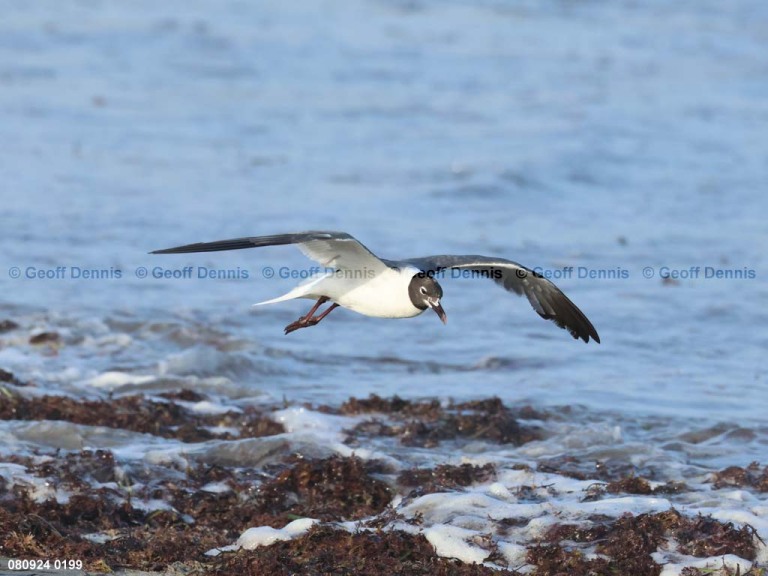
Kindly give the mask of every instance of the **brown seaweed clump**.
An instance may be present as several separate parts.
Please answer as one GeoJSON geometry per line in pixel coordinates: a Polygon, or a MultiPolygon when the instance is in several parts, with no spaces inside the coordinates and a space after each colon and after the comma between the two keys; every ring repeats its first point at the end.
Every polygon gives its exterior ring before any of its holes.
{"type": "Polygon", "coordinates": [[[448,491],[469,486],[475,483],[485,482],[495,479],[496,471],[494,465],[489,463],[481,466],[468,464],[454,465],[439,465],[434,468],[420,468],[403,471],[398,476],[397,481],[400,486],[417,488],[419,493],[423,494],[448,491]]]}
{"type": "Polygon", "coordinates": [[[542,417],[526,407],[517,413],[503,404],[499,398],[450,404],[444,408],[437,400],[419,401],[404,400],[396,396],[390,399],[385,399],[373,394],[367,399],[351,398],[340,407],[339,412],[344,415],[379,414],[386,416],[386,420],[375,417],[356,426],[350,433],[347,443],[355,446],[361,438],[377,436],[397,437],[404,446],[433,447],[444,441],[461,439],[468,440],[485,440],[502,444],[520,445],[543,438],[542,430],[535,426],[519,424],[518,418],[542,417]]]}
{"type": "Polygon", "coordinates": [[[367,462],[355,457],[348,458],[334,456],[319,460],[300,460],[260,487],[257,499],[263,513],[285,518],[308,517],[324,520],[356,520],[381,513],[394,496],[386,483],[370,476],[378,470],[378,463],[367,462]]]}
{"type": "MultiPolygon", "coordinates": [[[[142,395],[135,395],[105,400],[79,400],[62,396],[45,396],[26,398],[17,394],[11,394],[0,403],[0,420],[56,420],[95,426],[103,426],[176,439],[185,442],[200,442],[212,439],[229,439],[275,435],[286,431],[282,425],[270,418],[268,414],[254,407],[248,407],[242,412],[229,412],[222,414],[195,414],[171,398],[168,402],[151,400],[142,395]],[[239,432],[236,436],[224,428],[237,428],[239,432]],[[216,432],[216,428],[222,428],[222,432],[216,432]]],[[[186,399],[184,395],[178,395],[179,399],[186,399]]]]}
{"type": "Polygon", "coordinates": [[[768,466],[763,467],[761,471],[759,462],[754,462],[745,468],[736,466],[732,466],[724,469],[718,472],[714,473],[713,484],[715,488],[734,487],[746,487],[751,488],[760,492],[768,492],[768,466]]]}
{"type": "Polygon", "coordinates": [[[664,512],[625,516],[614,520],[596,519],[595,524],[586,528],[581,526],[564,524],[553,526],[545,537],[546,543],[529,549],[528,561],[536,567],[535,576],[553,576],[559,574],[567,574],[575,576],[629,574],[636,576],[659,576],[662,567],[650,556],[669,540],[677,541],[679,553],[700,557],[716,557],[731,553],[752,561],[756,554],[756,534],[751,527],[736,528],[733,524],[720,522],[710,517],[699,516],[692,518],[684,516],[672,508],[664,512]],[[578,547],[565,545],[569,542],[596,544],[595,552],[607,558],[587,559],[578,547]]]}
{"type": "Polygon", "coordinates": [[[423,535],[414,535],[399,530],[350,533],[324,525],[316,525],[300,538],[276,543],[268,547],[250,551],[242,551],[225,557],[216,563],[209,573],[213,576],[228,576],[232,574],[253,575],[317,575],[330,574],[344,576],[390,576],[394,574],[406,574],[410,576],[503,576],[520,574],[514,571],[494,569],[483,565],[471,564],[437,556],[432,546],[423,535]]]}

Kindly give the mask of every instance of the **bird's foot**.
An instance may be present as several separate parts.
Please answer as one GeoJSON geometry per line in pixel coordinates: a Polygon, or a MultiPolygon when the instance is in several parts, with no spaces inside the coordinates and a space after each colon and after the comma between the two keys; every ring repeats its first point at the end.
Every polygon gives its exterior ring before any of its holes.
{"type": "MultiPolygon", "coordinates": [[[[310,312],[305,316],[300,317],[298,320],[286,326],[284,330],[286,335],[299,329],[314,326],[322,320],[333,310],[338,307],[338,304],[334,303],[321,314],[318,316],[312,316],[319,306],[317,303],[310,312]]],[[[320,304],[329,299],[325,298],[322,302],[318,300],[320,304]]]]}
{"type": "Polygon", "coordinates": [[[308,327],[316,325],[321,319],[317,317],[300,317],[297,321],[293,322],[287,326],[286,326],[284,330],[286,335],[299,329],[308,327]]]}

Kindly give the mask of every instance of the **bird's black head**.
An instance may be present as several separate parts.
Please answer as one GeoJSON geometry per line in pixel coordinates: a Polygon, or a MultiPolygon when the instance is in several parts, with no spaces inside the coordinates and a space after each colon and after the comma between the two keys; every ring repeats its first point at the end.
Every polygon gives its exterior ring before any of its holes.
{"type": "Polygon", "coordinates": [[[408,290],[410,299],[413,305],[420,310],[433,309],[440,318],[444,324],[447,322],[447,317],[440,303],[443,293],[441,286],[436,280],[427,274],[422,272],[413,276],[409,284],[408,290]]]}

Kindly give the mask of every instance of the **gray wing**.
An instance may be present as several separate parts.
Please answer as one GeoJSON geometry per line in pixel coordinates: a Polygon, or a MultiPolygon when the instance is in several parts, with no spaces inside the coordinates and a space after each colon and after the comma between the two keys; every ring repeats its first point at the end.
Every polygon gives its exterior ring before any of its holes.
{"type": "Polygon", "coordinates": [[[534,309],[542,318],[554,321],[558,326],[569,331],[574,338],[580,338],[586,342],[591,338],[599,344],[600,339],[593,325],[575,304],[558,288],[551,282],[539,274],[517,263],[505,259],[471,255],[467,256],[440,255],[428,257],[409,259],[404,262],[431,274],[437,274],[444,269],[467,269],[479,272],[478,276],[492,279],[508,291],[521,295],[525,295],[534,309]]]}
{"type": "Polygon", "coordinates": [[[308,231],[308,232],[239,238],[209,242],[196,243],[150,252],[154,254],[166,254],[208,252],[234,250],[260,247],[295,244],[307,256],[325,267],[339,269],[370,270],[379,273],[387,268],[386,264],[352,236],[344,232],[322,231],[308,231]]]}

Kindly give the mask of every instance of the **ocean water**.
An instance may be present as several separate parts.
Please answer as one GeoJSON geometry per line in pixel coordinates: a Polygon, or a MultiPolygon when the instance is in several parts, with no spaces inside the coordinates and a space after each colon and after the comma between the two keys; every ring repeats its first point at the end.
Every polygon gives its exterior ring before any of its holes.
{"type": "MultiPolygon", "coordinates": [[[[721,466],[768,462],[768,307],[768,226],[768,5],[755,1],[608,2],[320,1],[311,3],[40,1],[1,1],[0,76],[1,315],[22,327],[0,336],[0,367],[35,385],[35,392],[87,397],[188,386],[210,394],[224,407],[275,401],[337,405],[351,396],[379,395],[464,400],[496,395],[509,405],[577,409],[575,420],[537,449],[549,456],[564,452],[576,434],[581,455],[598,457],[602,449],[667,467],[669,478],[697,478],[721,466]],[[317,327],[283,336],[282,328],[309,309],[306,300],[253,309],[250,304],[283,294],[315,265],[290,246],[212,254],[157,256],[147,252],[184,243],[310,229],[344,230],[387,259],[442,253],[486,254],[509,258],[549,275],[595,324],[603,343],[586,345],[537,317],[526,301],[479,280],[444,280],[446,327],[432,313],[407,321],[369,319],[340,309],[317,327]],[[55,350],[28,345],[30,335],[53,330],[63,338],[55,350]],[[704,444],[675,442],[704,430],[716,430],[704,444]]],[[[57,447],[58,434],[4,421],[2,434],[18,450],[57,447]]],[[[706,502],[724,516],[733,506],[767,538],[765,496],[737,505],[726,495],[706,502]]],[[[388,445],[372,451],[405,464],[408,450],[388,445]]],[[[476,455],[437,452],[422,457],[432,463],[476,455]]],[[[511,456],[486,446],[482,459],[501,461],[511,456]]],[[[95,447],[121,445],[122,440],[94,437],[95,447]]],[[[141,458],[143,448],[128,443],[124,457],[141,458]]],[[[318,434],[325,451],[341,447],[318,434]]],[[[320,416],[304,410],[309,425],[320,416]]]]}

